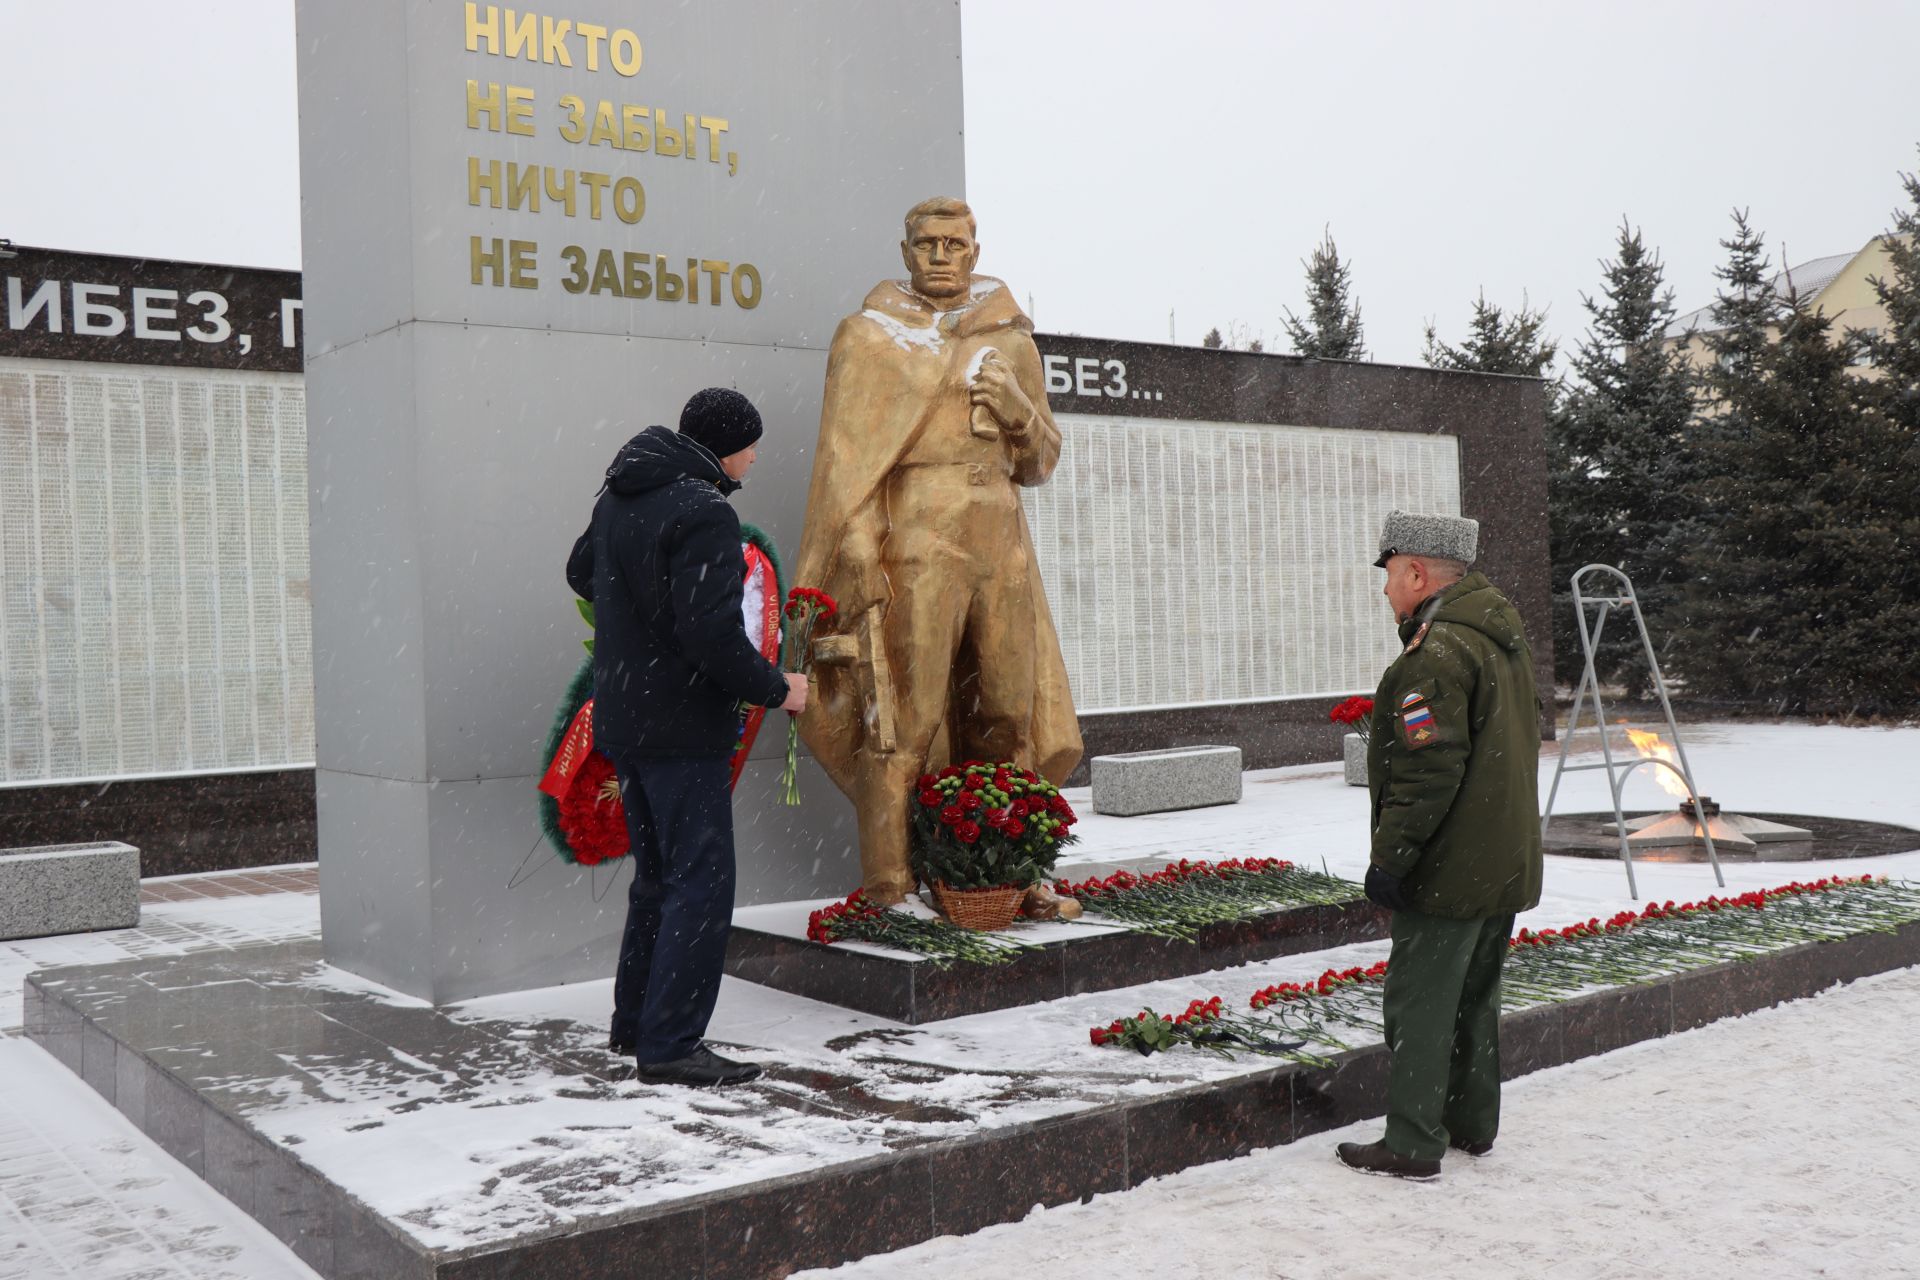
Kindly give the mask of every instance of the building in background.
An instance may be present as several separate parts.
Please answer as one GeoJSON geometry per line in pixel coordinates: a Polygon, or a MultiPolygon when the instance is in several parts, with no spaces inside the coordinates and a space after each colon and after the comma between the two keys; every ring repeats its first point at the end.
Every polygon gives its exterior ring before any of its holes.
{"type": "MultiPolygon", "coordinates": [[[[1772,276],[1769,288],[1783,299],[1790,288],[1797,292],[1809,310],[1822,311],[1831,322],[1834,340],[1844,339],[1850,329],[1875,336],[1888,321],[1871,279],[1888,277],[1891,273],[1885,237],[1874,237],[1858,250],[1805,261],[1772,276]]],[[[1678,316],[1666,329],[1664,341],[1669,348],[1681,348],[1691,366],[1698,368],[1713,359],[1705,337],[1719,329],[1713,317],[1713,303],[1678,316]]],[[[1864,351],[1855,351],[1854,359],[1864,376],[1876,376],[1864,351]]]]}

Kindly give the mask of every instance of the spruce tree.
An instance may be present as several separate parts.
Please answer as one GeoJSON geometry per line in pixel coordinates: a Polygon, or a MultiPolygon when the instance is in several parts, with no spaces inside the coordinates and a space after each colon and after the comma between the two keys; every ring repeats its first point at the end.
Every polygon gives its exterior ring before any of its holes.
{"type": "Polygon", "coordinates": [[[1329,229],[1325,231],[1323,241],[1302,264],[1306,274],[1308,315],[1304,321],[1288,310],[1281,321],[1296,354],[1318,358],[1360,360],[1366,356],[1360,306],[1351,296],[1351,266],[1342,262],[1329,229]]]}
{"type": "Polygon", "coordinates": [[[1202,337],[1201,346],[1205,349],[1221,349],[1224,345],[1224,339],[1219,327],[1213,327],[1202,337]]]}
{"type": "Polygon", "coordinates": [[[1920,708],[1920,647],[1898,641],[1920,624],[1920,595],[1920,447],[1920,174],[1899,174],[1909,207],[1895,210],[1891,232],[1882,240],[1889,257],[1889,274],[1871,280],[1888,321],[1865,342],[1876,372],[1869,386],[1873,411],[1882,421],[1893,474],[1885,485],[1886,519],[1897,545],[1892,563],[1896,580],[1886,594],[1902,601],[1883,621],[1884,657],[1901,661],[1899,669],[1883,673],[1891,710],[1907,715],[1920,708]]]}
{"type": "Polygon", "coordinates": [[[1483,292],[1475,301],[1467,339],[1457,348],[1440,341],[1434,323],[1426,326],[1423,358],[1429,366],[1440,369],[1543,377],[1559,350],[1556,342],[1544,336],[1545,312],[1532,310],[1525,303],[1511,316],[1496,304],[1487,303],[1483,292]]]}
{"type": "MultiPolygon", "coordinates": [[[[1573,382],[1548,422],[1549,480],[1556,668],[1558,677],[1569,685],[1578,681],[1583,661],[1570,588],[1571,575],[1586,564],[1605,563],[1621,568],[1633,580],[1656,645],[1663,643],[1656,621],[1669,615],[1685,575],[1684,557],[1693,514],[1684,499],[1691,455],[1688,431],[1694,408],[1691,380],[1683,358],[1663,343],[1675,311],[1658,256],[1647,249],[1639,232],[1622,221],[1615,260],[1604,262],[1600,298],[1582,296],[1590,318],[1589,334],[1572,359],[1573,382]]],[[[1609,642],[1596,654],[1602,679],[1623,679],[1634,694],[1650,693],[1648,674],[1631,623],[1620,617],[1608,629],[1609,642]]],[[[1607,581],[1589,578],[1584,585],[1590,593],[1610,594],[1607,581]]]]}
{"type": "Polygon", "coordinates": [[[1855,714],[1911,709],[1913,661],[1908,639],[1917,617],[1898,513],[1907,484],[1902,437],[1872,402],[1876,392],[1851,372],[1849,344],[1833,333],[1831,321],[1788,285],[1783,297],[1767,288],[1759,237],[1738,214],[1715,320],[1725,326],[1707,337],[1716,361],[1704,379],[1712,394],[1695,427],[1702,462],[1696,494],[1703,516],[1697,527],[1675,664],[1690,691],[1779,713],[1855,714]]]}

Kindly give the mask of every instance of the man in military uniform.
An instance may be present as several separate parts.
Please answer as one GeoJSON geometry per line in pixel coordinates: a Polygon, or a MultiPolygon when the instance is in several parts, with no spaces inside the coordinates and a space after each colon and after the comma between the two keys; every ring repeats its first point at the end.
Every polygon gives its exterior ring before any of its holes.
{"type": "Polygon", "coordinates": [[[1388,570],[1384,591],[1394,610],[1405,647],[1377,688],[1367,754],[1373,830],[1366,895],[1393,912],[1391,958],[1384,990],[1384,1027],[1391,1058],[1386,1131],[1381,1142],[1339,1144],[1338,1158],[1358,1171],[1420,1179],[1436,1178],[1449,1145],[1479,1157],[1491,1150],[1498,1126],[1500,1071],[1498,1040],[1501,974],[1515,915],[1538,904],[1542,875],[1537,784],[1539,729],[1533,660],[1517,610],[1472,564],[1477,551],[1478,523],[1465,518],[1392,512],[1387,516],[1376,565],[1388,570]]]}

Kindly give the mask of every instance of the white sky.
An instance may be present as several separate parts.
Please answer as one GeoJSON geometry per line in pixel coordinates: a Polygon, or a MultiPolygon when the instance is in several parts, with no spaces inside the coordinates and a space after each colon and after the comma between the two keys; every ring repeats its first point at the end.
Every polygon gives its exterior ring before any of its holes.
{"type": "MultiPolygon", "coordinates": [[[[1280,308],[1303,309],[1300,262],[1328,224],[1352,267],[1374,358],[1417,363],[1426,318],[1457,340],[1476,291],[1506,306],[1527,297],[1550,308],[1550,329],[1570,345],[1586,328],[1579,294],[1593,291],[1623,213],[1661,250],[1682,309],[1708,301],[1731,207],[1748,206],[1777,260],[1782,241],[1792,262],[1856,248],[1884,227],[1901,194],[1895,173],[1920,163],[1920,6],[1900,0],[1806,3],[1355,3],[1346,5],[1105,0],[963,0],[969,196],[980,216],[985,269],[1032,298],[1041,329],[1165,341],[1171,310],[1181,342],[1237,320],[1281,351],[1280,308]]],[[[0,237],[51,247],[283,267],[299,264],[292,0],[0,0],[0,237]]]]}

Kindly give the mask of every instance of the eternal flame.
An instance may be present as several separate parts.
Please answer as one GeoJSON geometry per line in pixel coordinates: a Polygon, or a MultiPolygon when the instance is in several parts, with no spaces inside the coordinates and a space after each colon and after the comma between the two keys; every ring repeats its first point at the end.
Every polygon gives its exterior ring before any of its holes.
{"type": "Polygon", "coordinates": [[[812,701],[799,726],[807,747],[856,808],[865,891],[881,904],[896,904],[917,885],[909,860],[909,822],[916,778],[957,760],[1015,761],[1060,784],[1080,760],[1082,745],[1064,664],[1016,486],[1043,485],[1058,462],[1061,438],[1048,406],[1032,325],[1001,281],[973,273],[980,253],[972,211],[959,199],[935,198],[907,211],[902,254],[911,280],[882,282],[869,292],[860,312],[841,321],[830,348],[822,418],[795,581],[826,590],[839,603],[838,634],[819,642],[812,701]]]}

